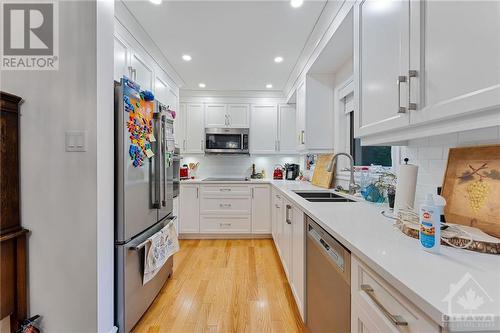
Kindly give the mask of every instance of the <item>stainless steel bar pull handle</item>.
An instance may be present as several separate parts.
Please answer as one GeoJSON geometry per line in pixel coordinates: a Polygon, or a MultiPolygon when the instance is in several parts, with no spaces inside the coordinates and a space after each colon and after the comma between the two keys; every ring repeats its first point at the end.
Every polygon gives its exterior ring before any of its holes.
{"type": "Polygon", "coordinates": [[[401,83],[403,83],[407,82],[407,77],[405,76],[398,76],[397,84],[398,94],[398,113],[405,113],[407,112],[407,108],[405,106],[401,106],[401,83]]]}
{"type": "Polygon", "coordinates": [[[292,205],[286,205],[286,223],[288,224],[292,224],[292,223],[290,219],[290,213],[289,213],[292,207],[290,206],[292,205]]]}
{"type": "Polygon", "coordinates": [[[409,76],[408,74],[409,80],[408,78],[409,90],[409,99],[408,97],[409,102],[408,109],[411,110],[417,110],[417,103],[413,103],[411,100],[411,78],[415,78],[418,77],[418,71],[416,70],[409,70],[409,76]]]}
{"type": "Polygon", "coordinates": [[[162,164],[161,157],[162,142],[161,125],[161,115],[158,113],[154,113],[153,115],[154,127],[153,125],[154,130],[154,134],[158,137],[157,141],[153,142],[154,155],[151,159],[153,160],[154,175],[155,185],[155,198],[153,208],[157,208],[157,209],[161,207],[161,168],[162,164]]]}
{"type": "Polygon", "coordinates": [[[361,290],[365,292],[381,311],[387,319],[389,319],[393,325],[398,326],[408,326],[408,322],[404,320],[403,316],[398,315],[394,315],[389,312],[380,302],[377,298],[376,298],[374,289],[369,285],[367,284],[362,284],[361,286],[361,290]]]}

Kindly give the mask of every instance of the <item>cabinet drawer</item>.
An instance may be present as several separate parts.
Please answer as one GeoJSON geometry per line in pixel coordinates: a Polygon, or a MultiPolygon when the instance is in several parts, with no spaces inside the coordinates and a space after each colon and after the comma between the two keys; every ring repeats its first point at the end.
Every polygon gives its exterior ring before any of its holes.
{"type": "Polygon", "coordinates": [[[251,221],[249,216],[236,217],[230,216],[219,217],[213,216],[201,216],[200,225],[200,232],[205,233],[250,233],[251,227],[251,221]]]}
{"type": "Polygon", "coordinates": [[[240,196],[249,197],[251,194],[251,190],[249,186],[245,185],[206,185],[201,187],[201,191],[202,197],[231,197],[240,196]]]}
{"type": "Polygon", "coordinates": [[[377,327],[388,327],[386,331],[403,332],[440,332],[439,324],[435,323],[407,299],[385,281],[356,258],[352,256],[351,289],[352,303],[362,308],[365,313],[371,318],[377,327]]]}
{"type": "Polygon", "coordinates": [[[201,199],[200,208],[200,213],[203,214],[231,215],[251,215],[251,199],[243,197],[233,197],[219,198],[205,197],[201,199]]]}

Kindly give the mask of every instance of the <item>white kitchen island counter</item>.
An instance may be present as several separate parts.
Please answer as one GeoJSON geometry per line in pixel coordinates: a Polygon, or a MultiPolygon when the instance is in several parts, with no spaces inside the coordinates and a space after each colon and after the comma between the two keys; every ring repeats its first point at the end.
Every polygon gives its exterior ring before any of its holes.
{"type": "MultiPolygon", "coordinates": [[[[443,316],[450,314],[448,308],[448,303],[445,299],[453,286],[469,276],[477,282],[487,295],[476,295],[482,297],[481,313],[494,316],[495,326],[484,327],[484,330],[500,332],[500,256],[479,253],[442,246],[439,254],[427,253],[421,249],[418,241],[403,234],[393,226],[393,221],[381,215],[381,211],[387,210],[388,206],[369,203],[364,201],[343,203],[326,203],[310,202],[299,196],[293,191],[328,191],[309,183],[297,181],[253,180],[239,182],[244,184],[269,183],[303,211],[402,294],[428,315],[432,320],[441,325],[443,316]]],[[[199,180],[186,180],[180,184],[206,184],[211,182],[199,180]]]]}

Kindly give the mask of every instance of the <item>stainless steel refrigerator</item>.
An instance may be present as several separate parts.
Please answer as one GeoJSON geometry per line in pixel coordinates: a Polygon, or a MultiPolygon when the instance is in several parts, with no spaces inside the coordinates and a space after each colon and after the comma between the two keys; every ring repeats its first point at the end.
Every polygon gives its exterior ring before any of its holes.
{"type": "Polygon", "coordinates": [[[172,216],[173,202],[173,170],[170,156],[173,152],[173,122],[170,118],[165,106],[154,100],[148,101],[141,97],[139,86],[133,82],[123,78],[119,83],[115,81],[115,322],[120,332],[129,332],[148,308],[172,272],[173,261],[171,257],[152,280],[143,285],[144,251],[144,241],[176,218],[172,216]]]}

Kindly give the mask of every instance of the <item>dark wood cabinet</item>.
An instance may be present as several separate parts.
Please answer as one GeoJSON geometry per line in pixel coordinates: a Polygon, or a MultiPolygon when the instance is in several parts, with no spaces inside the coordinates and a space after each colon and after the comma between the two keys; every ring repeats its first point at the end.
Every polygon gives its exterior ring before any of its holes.
{"type": "Polygon", "coordinates": [[[10,315],[12,332],[19,327],[19,322],[27,317],[27,256],[26,239],[28,231],[21,226],[20,213],[19,152],[19,106],[22,100],[20,97],[0,91],[0,195],[1,199],[0,210],[0,320],[10,315]]]}

